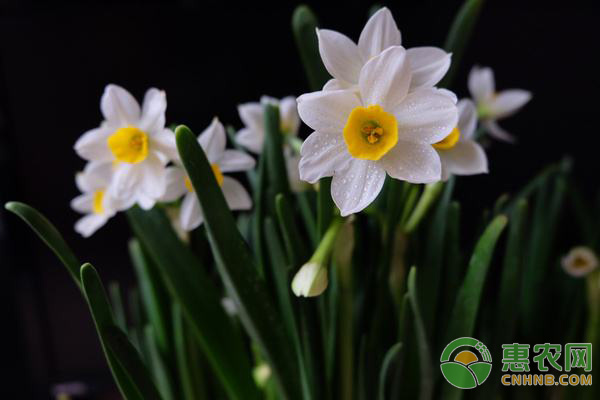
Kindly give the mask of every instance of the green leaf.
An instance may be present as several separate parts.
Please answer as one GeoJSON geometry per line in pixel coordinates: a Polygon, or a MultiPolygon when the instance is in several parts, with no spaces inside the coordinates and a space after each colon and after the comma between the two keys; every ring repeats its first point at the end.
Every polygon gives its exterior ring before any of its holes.
{"type": "Polygon", "coordinates": [[[321,178],[319,182],[319,188],[317,194],[317,229],[318,239],[320,240],[325,233],[334,217],[334,204],[331,195],[331,177],[321,178]]]}
{"type": "Polygon", "coordinates": [[[503,215],[499,215],[490,223],[477,243],[469,263],[468,270],[458,294],[447,331],[447,338],[446,343],[459,337],[466,336],[472,336],[475,326],[477,315],[485,280],[496,244],[507,223],[507,217],[503,215]]]}
{"type": "Polygon", "coordinates": [[[149,320],[153,327],[153,337],[156,341],[161,354],[166,355],[171,351],[172,346],[170,340],[172,333],[170,328],[171,322],[170,310],[171,300],[165,287],[158,269],[147,255],[138,240],[132,239],[129,243],[129,251],[137,278],[141,299],[143,303],[145,312],[149,320]]]}
{"type": "Polygon", "coordinates": [[[111,305],[114,312],[115,319],[117,326],[125,332],[127,331],[127,325],[124,307],[119,285],[118,282],[109,282],[109,296],[111,305]]]}
{"type": "Polygon", "coordinates": [[[384,400],[386,399],[385,395],[386,379],[389,373],[389,369],[393,361],[397,356],[400,352],[402,348],[402,343],[400,342],[392,346],[387,352],[384,358],[380,372],[379,379],[379,383],[378,400],[384,400]]]}
{"type": "Polygon", "coordinates": [[[280,116],[279,107],[275,105],[266,103],[263,107],[264,115],[265,138],[263,156],[266,160],[267,174],[269,181],[269,186],[273,193],[281,193],[288,196],[290,189],[287,174],[287,169],[283,153],[283,134],[280,128],[280,116]]]}
{"type": "Polygon", "coordinates": [[[160,392],[165,400],[175,400],[177,396],[174,393],[174,386],[171,380],[170,373],[157,346],[157,340],[155,337],[153,327],[150,325],[146,325],[144,332],[149,352],[150,365],[156,382],[160,392]]]}
{"type": "Polygon", "coordinates": [[[226,203],[222,192],[216,181],[208,160],[192,132],[186,126],[179,126],[176,131],[176,141],[180,156],[198,197],[210,243],[215,258],[218,271],[229,294],[237,304],[242,321],[246,329],[259,346],[270,365],[284,397],[291,400],[299,398],[301,392],[298,371],[293,355],[289,351],[291,344],[283,329],[281,317],[274,306],[265,284],[253,264],[253,257],[247,245],[237,229],[233,216],[226,203]]]}
{"type": "Polygon", "coordinates": [[[190,334],[180,306],[175,302],[172,307],[175,354],[177,362],[177,369],[185,399],[188,400],[208,400],[209,398],[205,388],[206,383],[203,375],[197,347],[193,337],[190,334]]]}
{"type": "Polygon", "coordinates": [[[476,22],[479,16],[484,0],[466,0],[458,12],[449,31],[444,47],[446,51],[452,53],[452,63],[448,72],[440,84],[440,87],[448,87],[451,85],[463,55],[465,49],[470,39],[476,22]]]}
{"type": "Polygon", "coordinates": [[[26,204],[19,202],[9,202],[4,205],[7,210],[15,214],[25,221],[46,245],[51,249],[64,265],[79,288],[81,286],[79,269],[81,264],[64,240],[62,236],[51,222],[44,216],[36,210],[26,204]]]}
{"type": "Polygon", "coordinates": [[[287,254],[291,265],[295,267],[299,266],[308,259],[307,249],[301,236],[298,230],[297,225],[294,220],[294,215],[290,205],[289,198],[280,193],[276,197],[275,201],[278,220],[283,237],[287,254]]]}
{"type": "Polygon", "coordinates": [[[160,272],[170,294],[180,305],[207,359],[229,395],[232,399],[258,399],[259,394],[251,376],[251,364],[242,337],[221,306],[221,295],[196,256],[179,240],[163,212],[156,208],[147,212],[135,207],[126,212],[136,235],[150,255],[160,272]]]}
{"type": "Polygon", "coordinates": [[[305,5],[300,5],[295,10],[292,19],[292,28],[300,56],[312,91],[320,90],[330,77],[321,60],[318,47],[318,39],[316,34],[317,24],[317,20],[311,9],[305,5]]]}
{"type": "Polygon", "coordinates": [[[417,277],[417,271],[415,267],[412,267],[409,273],[407,286],[408,290],[408,297],[414,317],[415,338],[417,338],[419,354],[420,376],[420,392],[419,396],[421,400],[430,399],[433,395],[433,369],[432,365],[431,352],[429,348],[427,335],[424,323],[419,306],[416,281],[417,277]]]}
{"type": "Polygon", "coordinates": [[[116,326],[107,296],[97,272],[91,264],[84,264],[81,268],[81,279],[82,287],[97,329],[98,333],[111,367],[118,366],[119,375],[114,374],[123,395],[127,400],[135,399],[154,400],[159,400],[161,397],[139,355],[123,331],[116,326]]]}

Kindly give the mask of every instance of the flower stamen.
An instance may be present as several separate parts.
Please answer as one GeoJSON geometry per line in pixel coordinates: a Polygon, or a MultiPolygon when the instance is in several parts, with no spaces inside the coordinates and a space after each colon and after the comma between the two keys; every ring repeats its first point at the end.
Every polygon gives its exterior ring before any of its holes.
{"type": "Polygon", "coordinates": [[[109,137],[107,143],[115,158],[115,161],[130,163],[134,164],[144,161],[148,155],[148,135],[141,130],[133,126],[124,127],[119,129],[109,137]]]}

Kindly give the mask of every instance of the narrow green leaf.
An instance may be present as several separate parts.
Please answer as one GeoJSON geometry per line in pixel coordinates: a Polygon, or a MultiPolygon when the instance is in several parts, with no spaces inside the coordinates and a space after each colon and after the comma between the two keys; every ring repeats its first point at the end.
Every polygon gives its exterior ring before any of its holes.
{"type": "Polygon", "coordinates": [[[311,199],[314,197],[308,197],[315,194],[312,192],[304,191],[296,194],[298,204],[304,223],[307,232],[311,242],[313,249],[318,245],[317,232],[317,225],[314,214],[313,209],[311,206],[311,199]]]}
{"type": "Polygon", "coordinates": [[[160,353],[164,355],[170,352],[172,346],[170,340],[172,332],[170,328],[171,323],[170,308],[171,300],[165,287],[158,269],[147,255],[138,240],[132,239],[129,243],[129,252],[137,278],[141,299],[143,303],[146,314],[153,327],[153,336],[157,343],[160,353]]]}
{"type": "Polygon", "coordinates": [[[466,0],[458,12],[449,31],[444,47],[446,51],[452,53],[452,63],[448,72],[440,84],[441,87],[448,87],[451,85],[467,45],[469,41],[484,2],[484,0],[466,0]]]}
{"type": "Polygon", "coordinates": [[[407,286],[408,292],[408,297],[414,317],[414,322],[415,334],[418,344],[420,372],[420,391],[419,398],[422,400],[431,399],[433,395],[433,371],[431,353],[428,343],[428,339],[423,319],[420,311],[417,290],[417,271],[415,267],[412,267],[409,273],[407,286]]]}
{"type": "MultiPolygon", "coordinates": [[[[269,181],[269,187],[275,193],[281,193],[289,196],[290,190],[287,173],[287,169],[283,153],[283,136],[280,126],[280,115],[279,106],[268,103],[263,105],[265,137],[263,156],[266,160],[267,170],[267,174],[269,181]]],[[[273,215],[276,213],[273,210],[273,215]]]]}
{"type": "Polygon", "coordinates": [[[318,39],[316,34],[317,20],[311,9],[305,5],[300,5],[295,10],[292,19],[292,28],[298,50],[308,78],[310,88],[314,91],[320,90],[330,77],[321,60],[318,47],[318,39]]]}
{"type": "Polygon", "coordinates": [[[187,325],[180,306],[176,303],[172,306],[174,341],[178,375],[180,379],[182,387],[182,391],[186,400],[208,400],[209,398],[206,392],[205,382],[197,352],[196,344],[193,337],[189,334],[187,325]]]}
{"type": "Polygon", "coordinates": [[[20,217],[56,255],[64,265],[79,288],[81,286],[79,269],[81,265],[77,258],[66,243],[62,236],[51,222],[44,216],[36,210],[26,204],[19,202],[9,202],[4,205],[6,209],[20,217]]]}
{"type": "Polygon", "coordinates": [[[294,215],[290,205],[289,198],[280,193],[275,198],[278,221],[283,237],[287,254],[291,265],[295,267],[299,266],[308,259],[307,249],[303,240],[297,228],[297,225],[294,220],[294,215]]]}
{"type": "Polygon", "coordinates": [[[402,349],[402,343],[400,342],[392,346],[387,352],[384,358],[380,372],[379,381],[378,400],[385,400],[385,390],[387,377],[389,373],[389,369],[392,363],[402,349]]]}
{"type": "Polygon", "coordinates": [[[184,166],[190,178],[199,200],[212,250],[215,258],[218,271],[229,294],[237,304],[242,321],[246,329],[259,346],[270,365],[284,397],[291,400],[299,398],[301,392],[298,371],[293,356],[289,351],[291,344],[282,327],[282,318],[274,307],[264,282],[253,265],[253,256],[237,229],[233,216],[226,203],[222,192],[215,179],[214,174],[203,151],[192,132],[186,126],[179,126],[176,131],[177,146],[184,166]]]}
{"type": "Polygon", "coordinates": [[[127,332],[127,325],[125,312],[122,298],[119,283],[114,281],[109,283],[109,291],[110,303],[114,312],[115,320],[117,326],[125,332],[127,332]]]}
{"type": "Polygon", "coordinates": [[[503,215],[499,215],[490,223],[477,243],[469,263],[468,270],[458,294],[450,322],[447,332],[447,342],[463,336],[471,336],[474,330],[482,292],[485,280],[496,244],[507,223],[507,217],[503,215]]]}
{"type": "Polygon", "coordinates": [[[145,212],[135,206],[127,212],[132,228],[145,249],[150,254],[164,281],[171,296],[180,304],[207,359],[229,395],[233,399],[256,399],[260,396],[251,376],[251,364],[242,337],[221,306],[221,295],[196,256],[179,240],[166,216],[158,208],[145,212]]]}
{"type": "Polygon", "coordinates": [[[324,235],[334,216],[334,204],[331,195],[331,178],[327,177],[321,179],[319,182],[319,188],[317,194],[317,232],[319,240],[324,235]]]}
{"type": "Polygon", "coordinates": [[[83,264],[80,275],[83,290],[96,326],[102,344],[109,360],[109,364],[113,369],[116,364],[123,375],[115,376],[124,397],[128,400],[134,399],[155,400],[162,399],[139,355],[127,338],[126,334],[116,326],[111,308],[103,286],[97,272],[91,264],[83,264]]]}
{"type": "Polygon", "coordinates": [[[154,379],[155,380],[160,393],[165,400],[175,400],[174,387],[173,383],[171,381],[170,372],[167,368],[159,350],[157,346],[157,340],[154,334],[153,328],[151,325],[147,325],[144,330],[147,345],[148,344],[150,364],[154,379]]]}

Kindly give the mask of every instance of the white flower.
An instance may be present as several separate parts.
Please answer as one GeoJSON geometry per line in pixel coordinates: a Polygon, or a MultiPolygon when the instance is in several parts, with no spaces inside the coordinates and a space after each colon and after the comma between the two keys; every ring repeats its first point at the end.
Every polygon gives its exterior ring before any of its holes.
{"type": "Polygon", "coordinates": [[[457,124],[458,116],[455,103],[446,93],[434,88],[422,88],[409,93],[411,75],[406,50],[400,46],[394,46],[368,61],[360,71],[358,93],[354,90],[321,91],[302,95],[298,100],[300,118],[315,131],[305,141],[301,150],[300,173],[301,179],[313,183],[326,176],[333,176],[331,191],[333,199],[343,216],[358,212],[371,203],[381,190],[387,173],[393,178],[415,183],[429,183],[441,180],[441,165],[439,156],[432,146],[446,137],[457,124]]]}
{"type": "Polygon", "coordinates": [[[121,204],[110,196],[107,191],[112,175],[112,168],[110,164],[94,162],[90,162],[86,166],[83,172],[79,172],[76,176],[76,184],[78,188],[82,193],[71,201],[71,207],[78,212],[86,215],[77,221],[74,229],[84,237],[89,237],[107,222],[111,217],[115,215],[119,208],[127,207],[128,208],[126,204],[121,204]]]}
{"type": "Polygon", "coordinates": [[[163,194],[165,189],[165,167],[169,160],[177,160],[178,157],[173,133],[165,127],[166,96],[164,92],[154,88],[147,91],[141,108],[131,94],[121,87],[112,84],[107,86],[101,99],[101,110],[105,119],[100,126],[85,133],[75,144],[75,149],[82,158],[91,161],[114,164],[114,174],[108,190],[111,196],[127,203],[138,203],[143,209],[150,209],[163,194]]]}
{"type": "Polygon", "coordinates": [[[598,267],[598,260],[593,250],[584,246],[579,246],[570,250],[568,254],[561,260],[562,268],[570,275],[576,277],[583,277],[598,267]]]}
{"type": "Polygon", "coordinates": [[[264,117],[263,105],[266,103],[271,103],[279,107],[281,131],[287,137],[293,137],[297,136],[300,124],[297,108],[296,99],[290,96],[279,100],[266,96],[262,96],[260,102],[250,102],[238,105],[238,109],[239,115],[245,126],[236,135],[236,141],[247,149],[256,154],[262,153],[265,136],[264,117]]]}
{"type": "Polygon", "coordinates": [[[510,142],[514,141],[513,136],[499,126],[496,121],[514,114],[530,100],[532,96],[530,92],[522,89],[512,89],[496,92],[494,76],[492,69],[488,67],[481,68],[476,66],[469,72],[468,84],[469,90],[476,104],[479,116],[488,132],[498,139],[510,142]]]}
{"type": "MultiPolygon", "coordinates": [[[[244,187],[236,180],[222,173],[250,170],[256,165],[254,159],[241,151],[225,149],[226,137],[224,127],[215,117],[210,126],[198,137],[198,141],[203,149],[212,168],[216,179],[223,192],[226,202],[231,210],[246,210],[251,208],[252,204],[251,198],[244,187]]],[[[166,191],[160,200],[169,202],[175,200],[184,195],[179,215],[181,228],[186,231],[190,231],[202,224],[204,218],[194,189],[184,169],[178,166],[167,167],[166,176],[166,191]]]]}
{"type": "Polygon", "coordinates": [[[301,140],[297,138],[300,124],[300,120],[298,116],[296,98],[288,96],[280,100],[266,96],[262,96],[260,102],[251,102],[238,105],[239,115],[245,126],[236,135],[236,141],[250,151],[256,154],[262,153],[265,138],[264,115],[264,111],[263,107],[265,103],[271,103],[278,106],[280,111],[280,127],[284,137],[284,145],[283,152],[286,164],[287,174],[291,189],[295,192],[300,192],[307,189],[307,184],[300,180],[298,168],[300,156],[294,146],[301,140]]]}
{"type": "Polygon", "coordinates": [[[448,136],[438,143],[433,144],[440,158],[442,165],[442,179],[447,180],[451,174],[460,175],[471,175],[483,173],[488,173],[488,168],[487,157],[482,147],[474,139],[474,135],[477,122],[477,112],[475,106],[471,100],[467,99],[463,99],[457,105],[459,117],[457,125],[448,136]]]}
{"type": "Polygon", "coordinates": [[[318,262],[308,262],[302,266],[293,279],[291,286],[292,286],[292,290],[296,296],[311,297],[318,296],[324,292],[328,285],[328,272],[326,266],[318,262]]]}
{"type": "MultiPolygon", "coordinates": [[[[368,21],[361,33],[357,44],[346,36],[338,32],[324,29],[318,29],[319,51],[325,67],[334,79],[328,81],[323,90],[332,90],[349,88],[358,84],[360,72],[365,63],[391,46],[401,46],[401,35],[390,11],[384,7],[375,13],[368,21]]],[[[408,66],[413,74],[410,83],[410,91],[423,87],[431,87],[438,83],[448,70],[452,55],[439,48],[433,47],[416,47],[407,50],[408,66]]]]}

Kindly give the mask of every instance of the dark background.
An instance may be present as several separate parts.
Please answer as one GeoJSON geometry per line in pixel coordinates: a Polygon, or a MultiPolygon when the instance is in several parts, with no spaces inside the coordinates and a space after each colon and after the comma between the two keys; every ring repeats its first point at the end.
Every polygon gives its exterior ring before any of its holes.
{"type": "MultiPolygon", "coordinates": [[[[130,230],[120,215],[86,241],[71,228],[79,216],[69,208],[69,201],[78,194],[72,178],[84,165],[71,148],[80,134],[100,123],[99,99],[107,82],[124,86],[140,100],[148,87],[155,86],[168,92],[167,122],[185,123],[199,133],[215,115],[239,128],[236,104],[256,100],[263,94],[280,97],[308,90],[289,24],[296,3],[230,2],[55,1],[47,2],[16,0],[0,3],[0,201],[18,199],[38,208],[55,223],[82,260],[94,262],[105,281],[117,280],[126,288],[134,282],[125,249],[130,230]]],[[[478,215],[502,193],[516,191],[544,166],[568,153],[576,160],[574,173],[585,191],[597,188],[597,140],[600,115],[598,96],[598,9],[583,2],[488,1],[459,71],[454,89],[461,96],[466,96],[466,76],[473,63],[494,67],[498,88],[527,88],[535,95],[523,112],[501,123],[519,138],[518,146],[494,142],[489,153],[490,175],[459,179],[458,194],[466,214],[478,215]]],[[[19,398],[46,398],[50,384],[81,379],[114,390],[84,301],[59,262],[20,221],[0,210],[0,271],[2,278],[2,329],[5,335],[2,358],[8,374],[4,373],[0,394],[19,393],[19,398]]],[[[442,45],[460,1],[396,1],[383,3],[391,9],[402,32],[404,46],[442,45]]],[[[312,6],[324,27],[339,30],[356,40],[367,18],[370,2],[346,1],[340,3],[316,1],[312,6]]]]}

